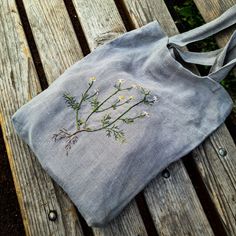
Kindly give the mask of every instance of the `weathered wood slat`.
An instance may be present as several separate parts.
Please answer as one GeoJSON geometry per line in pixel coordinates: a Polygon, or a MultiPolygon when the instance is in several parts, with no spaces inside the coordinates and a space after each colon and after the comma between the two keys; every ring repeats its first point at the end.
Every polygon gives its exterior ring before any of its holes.
{"type": "Polygon", "coordinates": [[[41,91],[36,72],[18,13],[16,5],[13,0],[7,0],[0,3],[0,36],[1,40],[0,51],[0,89],[1,93],[0,104],[0,120],[3,131],[3,135],[12,172],[15,186],[20,206],[26,233],[28,235],[83,235],[80,227],[76,218],[73,213],[65,210],[70,209],[74,206],[69,201],[62,197],[58,190],[55,188],[51,179],[42,169],[38,161],[29,149],[16,134],[12,125],[11,117],[16,110],[41,91]],[[54,222],[48,220],[48,214],[50,210],[56,210],[58,214],[58,220],[54,222]],[[56,198],[59,197],[60,201],[56,198]]]}
{"type": "MultiPolygon", "coordinates": [[[[125,28],[122,22],[121,18],[113,1],[109,0],[99,1],[95,1],[91,0],[87,1],[83,0],[77,0],[73,2],[86,37],[90,50],[94,49],[98,46],[116,37],[125,32],[125,28]]],[[[139,212],[135,200],[133,200],[125,210],[115,219],[106,227],[102,228],[97,228],[93,227],[93,231],[96,236],[105,235],[109,236],[116,235],[147,235],[147,233],[139,212]]]]}
{"type": "Polygon", "coordinates": [[[94,1],[88,0],[90,1],[80,0],[72,0],[79,18],[82,24],[82,27],[89,45],[90,50],[92,50],[98,46],[104,43],[117,37],[125,32],[125,27],[122,22],[122,20],[115,5],[113,0],[106,0],[100,1],[96,0],[94,1]]]}
{"type": "MultiPolygon", "coordinates": [[[[236,149],[232,139],[225,126],[222,126],[215,135],[210,137],[194,154],[196,155],[195,159],[199,170],[207,187],[211,197],[214,202],[223,221],[228,235],[236,235],[236,171],[236,149]],[[224,148],[228,151],[226,157],[219,156],[218,152],[219,148],[224,148]]],[[[194,0],[203,18],[208,22],[214,19],[236,3],[236,0],[226,1],[221,0],[217,1],[212,1],[194,0]]],[[[236,29],[236,24],[230,30],[226,30],[223,34],[218,34],[216,39],[219,46],[223,47],[227,42],[234,29],[236,29]]]]}
{"type": "MultiPolygon", "coordinates": [[[[163,235],[173,235],[177,232],[182,235],[194,232],[194,235],[213,235],[212,231],[200,204],[193,187],[184,167],[180,161],[172,166],[171,171],[171,179],[164,181],[159,177],[154,181],[150,187],[145,190],[146,197],[152,212],[156,211],[157,214],[153,214],[154,221],[157,221],[157,217],[162,219],[161,224],[156,224],[158,232],[163,235]],[[167,227],[170,230],[162,230],[167,227]],[[164,212],[167,208],[169,212],[164,212]],[[161,210],[159,212],[156,208],[161,210]]],[[[112,1],[108,0],[104,1],[80,0],[73,0],[79,19],[90,47],[92,49],[102,42],[105,42],[104,38],[107,39],[111,39],[111,35],[115,37],[124,32],[124,26],[116,10],[112,1]]],[[[137,12],[130,13],[136,16],[136,22],[141,22],[143,23],[135,26],[138,27],[148,22],[142,22],[144,18],[139,17],[137,12]]],[[[158,8],[160,8],[159,4],[153,3],[158,8]]],[[[136,6],[139,1],[133,1],[136,6]]],[[[146,12],[139,12],[142,14],[146,14],[146,12]]],[[[152,13],[149,17],[153,17],[152,13]]],[[[168,22],[166,25],[169,27],[168,22]]]]}
{"type": "MultiPolygon", "coordinates": [[[[235,199],[235,188],[236,180],[235,176],[236,158],[236,149],[231,137],[225,125],[222,125],[219,129],[212,134],[199,148],[195,149],[193,153],[199,170],[207,188],[221,216],[222,220],[225,224],[230,236],[235,234],[235,212],[236,208],[235,199]],[[224,158],[220,157],[217,153],[220,147],[225,147],[229,154],[224,158]]],[[[141,24],[139,19],[142,18],[144,23],[157,19],[168,34],[171,35],[178,33],[173,21],[169,16],[165,21],[163,16],[168,16],[167,9],[164,5],[163,1],[153,1],[138,3],[137,1],[127,0],[126,2],[128,10],[135,25],[140,26],[141,24]]],[[[220,9],[221,5],[225,11],[226,9],[223,5],[223,1],[206,1],[194,0],[199,3],[199,10],[201,6],[203,13],[204,11],[207,18],[211,13],[212,7],[207,9],[207,5],[215,3],[220,9]]],[[[215,15],[207,20],[211,20],[217,16],[215,15]]],[[[218,10],[219,15],[223,10],[218,10]]],[[[228,9],[231,5],[227,5],[228,9]]]]}
{"type": "Polygon", "coordinates": [[[44,69],[48,83],[50,84],[59,76],[71,65],[83,57],[81,49],[76,36],[63,0],[40,1],[38,0],[23,0],[25,8],[34,37],[44,69]]]}
{"type": "Polygon", "coordinates": [[[224,224],[225,229],[228,235],[236,235],[236,171],[236,150],[235,145],[225,125],[223,125],[212,135],[198,148],[193,151],[194,158],[196,162],[204,182],[220,216],[224,224]],[[220,156],[219,153],[220,148],[224,148],[227,152],[227,156],[220,156]]]}
{"type": "MultiPolygon", "coordinates": [[[[69,24],[69,19],[67,13],[66,14],[64,4],[62,0],[56,0],[48,2],[44,2],[37,0],[23,0],[24,4],[29,21],[42,62],[49,84],[53,81],[68,67],[74,62],[82,57],[78,42],[75,38],[75,35],[69,24]]],[[[146,231],[137,207],[133,201],[131,208],[127,209],[123,216],[104,230],[94,229],[95,234],[106,235],[133,235],[135,234],[146,235],[146,231]]],[[[86,8],[90,11],[88,4],[85,4],[82,9],[86,8]]],[[[93,30],[95,31],[98,26],[95,21],[93,30]]],[[[116,14],[113,18],[114,21],[120,15],[116,14]]],[[[98,45],[94,45],[92,49],[96,47],[98,45]]],[[[99,25],[103,24],[101,21],[99,25]]],[[[106,18],[112,20],[108,17],[106,18]]]]}

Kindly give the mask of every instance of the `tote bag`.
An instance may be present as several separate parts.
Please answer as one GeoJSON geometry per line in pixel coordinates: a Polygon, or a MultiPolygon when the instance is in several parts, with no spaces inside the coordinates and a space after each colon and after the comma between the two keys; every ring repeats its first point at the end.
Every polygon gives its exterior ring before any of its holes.
{"type": "Polygon", "coordinates": [[[19,109],[13,116],[12,120],[17,133],[30,147],[47,173],[61,186],[71,199],[87,222],[89,226],[104,226],[120,213],[123,208],[159,173],[171,163],[181,158],[195,148],[208,136],[222,124],[232,109],[232,101],[229,95],[219,82],[223,79],[234,66],[236,62],[236,31],[224,48],[211,52],[206,53],[184,52],[181,47],[192,42],[203,39],[222,30],[236,22],[236,6],[233,6],[218,18],[198,28],[169,38],[161,28],[157,21],[152,22],[140,28],[127,33],[99,47],[90,54],[70,67],[53,83],[45,90],[19,109]],[[210,72],[207,76],[200,76],[193,73],[185,66],[190,63],[212,66],[210,72]]]}

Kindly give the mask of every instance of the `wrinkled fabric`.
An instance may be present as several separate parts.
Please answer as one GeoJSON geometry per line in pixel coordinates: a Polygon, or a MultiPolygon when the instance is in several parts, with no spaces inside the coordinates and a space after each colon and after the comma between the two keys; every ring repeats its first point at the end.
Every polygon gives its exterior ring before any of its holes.
{"type": "MultiPolygon", "coordinates": [[[[236,51],[235,46],[236,42],[234,33],[225,48],[209,53],[197,53],[185,52],[181,47],[191,42],[202,39],[219,31],[235,23],[236,19],[236,7],[234,6],[217,19],[194,30],[168,38],[156,20],[138,29],[129,32],[99,47],[87,56],[70,67],[54,82],[45,90],[23,106],[13,115],[12,120],[17,133],[30,147],[47,173],[61,186],[71,199],[87,222],[89,226],[104,226],[120,213],[123,208],[159,173],[171,163],[181,158],[195,148],[222,124],[232,109],[232,101],[228,93],[219,83],[235,65],[236,51]],[[120,91],[102,105],[99,112],[94,112],[85,127],[76,127],[76,113],[65,98],[65,94],[72,96],[78,102],[92,82],[89,96],[94,95],[99,101],[103,101],[116,91],[118,85],[129,90],[120,91]],[[188,63],[202,64],[212,66],[210,73],[206,76],[199,76],[187,69],[188,63]],[[56,141],[54,135],[63,130],[69,134],[81,129],[86,131],[76,134],[77,140],[66,149],[66,137],[56,141]],[[120,140],[116,140],[112,132],[107,130],[114,125],[92,132],[102,126],[102,120],[109,124],[124,113],[128,111],[115,123],[122,133],[120,140]],[[143,99],[145,93],[149,93],[146,97],[146,103],[142,102],[129,110],[130,107],[143,99]]],[[[79,117],[88,117],[92,110],[91,98],[84,102],[79,111],[79,117]]]]}

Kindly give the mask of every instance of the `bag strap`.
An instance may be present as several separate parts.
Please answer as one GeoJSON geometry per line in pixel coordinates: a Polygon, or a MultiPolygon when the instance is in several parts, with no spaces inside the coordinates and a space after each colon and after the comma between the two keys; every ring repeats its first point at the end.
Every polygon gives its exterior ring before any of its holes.
{"type": "Polygon", "coordinates": [[[236,31],[234,31],[234,32],[227,44],[223,49],[221,53],[219,54],[210,70],[210,72],[208,76],[216,81],[220,82],[220,81],[224,79],[231,70],[236,64],[236,31]]]}
{"type": "Polygon", "coordinates": [[[171,44],[167,47],[170,49],[173,49],[175,53],[177,53],[182,59],[184,61],[188,63],[197,64],[201,65],[212,66],[214,63],[217,57],[223,49],[218,49],[214,51],[206,52],[198,52],[182,51],[177,45],[171,44]]]}
{"type": "Polygon", "coordinates": [[[223,30],[236,23],[236,5],[234,5],[217,18],[203,25],[196,28],[180,34],[175,35],[169,38],[169,43],[177,45],[181,47],[185,46],[190,43],[202,40],[219,32],[223,30]]]}
{"type": "Polygon", "coordinates": [[[169,38],[168,47],[174,49],[185,62],[203,65],[207,65],[212,66],[210,72],[208,76],[215,80],[219,82],[225,78],[229,72],[236,64],[236,30],[233,34],[225,47],[214,51],[200,53],[183,51],[179,48],[190,43],[198,41],[206,38],[217,33],[226,28],[236,23],[236,4],[220,16],[214,20],[199,27],[184,33],[173,36],[169,38]]]}

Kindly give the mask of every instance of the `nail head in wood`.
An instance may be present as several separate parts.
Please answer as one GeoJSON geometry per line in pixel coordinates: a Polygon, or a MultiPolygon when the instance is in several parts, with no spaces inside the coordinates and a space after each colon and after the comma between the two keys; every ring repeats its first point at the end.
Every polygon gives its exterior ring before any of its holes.
{"type": "Polygon", "coordinates": [[[50,210],[50,211],[48,215],[49,220],[51,221],[55,221],[57,218],[57,212],[54,210],[50,210]]]}
{"type": "Polygon", "coordinates": [[[225,157],[227,155],[227,151],[223,148],[220,148],[218,152],[221,157],[225,157]]]}
{"type": "Polygon", "coordinates": [[[171,177],[170,176],[170,172],[166,169],[162,171],[162,177],[167,178],[171,177]]]}

